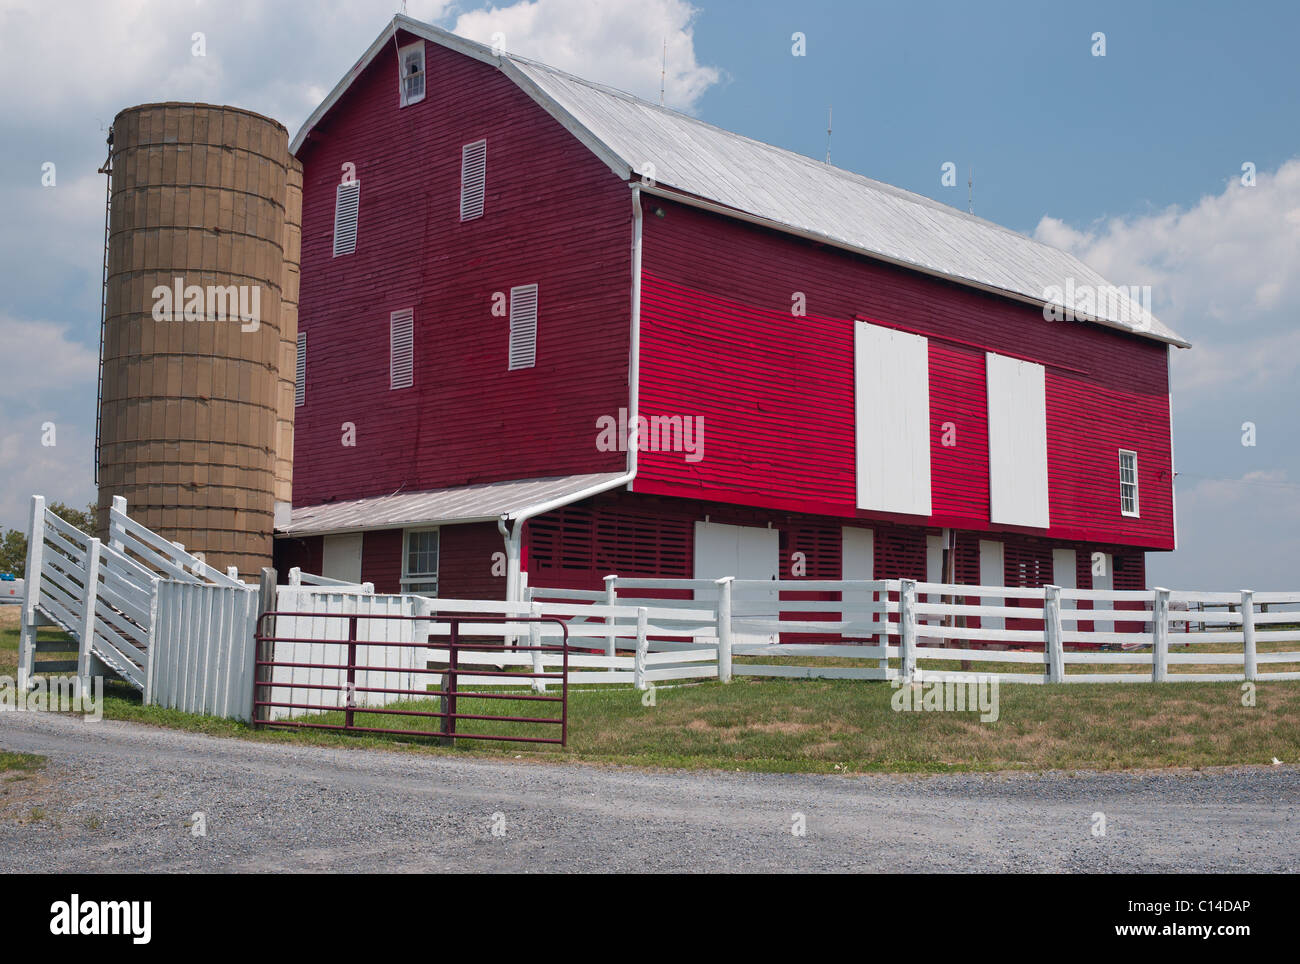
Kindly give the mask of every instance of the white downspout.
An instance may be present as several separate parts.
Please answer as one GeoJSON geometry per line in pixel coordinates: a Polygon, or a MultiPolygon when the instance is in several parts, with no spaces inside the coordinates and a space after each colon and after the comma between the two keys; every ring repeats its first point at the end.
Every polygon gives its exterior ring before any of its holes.
{"type": "Polygon", "coordinates": [[[579,492],[501,515],[498,521],[498,529],[504,540],[506,555],[506,598],[509,603],[521,600],[521,549],[523,525],[530,519],[553,509],[568,505],[624,485],[630,485],[636,476],[639,439],[636,429],[639,413],[639,366],[643,217],[641,203],[641,184],[636,180],[631,184],[633,211],[633,222],[628,379],[629,383],[627,459],[625,474],[592,486],[579,492]]]}

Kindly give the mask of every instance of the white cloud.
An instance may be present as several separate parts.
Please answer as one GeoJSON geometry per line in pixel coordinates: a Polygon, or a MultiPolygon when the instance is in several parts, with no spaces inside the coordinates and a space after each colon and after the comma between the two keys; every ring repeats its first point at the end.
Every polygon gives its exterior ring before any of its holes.
{"type": "Polygon", "coordinates": [[[595,0],[526,0],[513,5],[463,13],[455,21],[453,32],[488,45],[494,43],[494,34],[502,34],[506,50],[657,102],[663,74],[666,105],[689,111],[694,110],[705,91],[722,77],[719,69],[697,63],[692,24],[698,10],[682,0],[644,0],[624,3],[595,0]]]}
{"type": "Polygon", "coordinates": [[[16,412],[38,410],[42,404],[41,399],[54,398],[62,390],[84,384],[97,376],[98,360],[97,349],[68,338],[68,327],[51,322],[23,320],[0,315],[0,343],[5,357],[4,378],[0,379],[0,404],[9,417],[16,412]]]}
{"type": "Polygon", "coordinates": [[[1277,382],[1292,377],[1300,366],[1300,200],[1300,159],[1291,159],[1274,172],[1259,172],[1256,187],[1245,187],[1234,177],[1220,194],[1208,195],[1187,209],[1174,207],[1149,215],[1108,219],[1081,230],[1045,216],[1034,231],[1037,238],[1076,254],[1116,284],[1151,284],[1155,315],[1196,345],[1192,351],[1175,353],[1176,399],[1185,391],[1201,393],[1226,390],[1246,375],[1256,383],[1277,382]]]}

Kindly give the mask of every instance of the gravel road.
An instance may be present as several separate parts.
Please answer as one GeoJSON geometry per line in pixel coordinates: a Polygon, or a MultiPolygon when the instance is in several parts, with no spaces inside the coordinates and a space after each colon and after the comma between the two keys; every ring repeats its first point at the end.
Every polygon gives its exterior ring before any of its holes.
{"type": "Polygon", "coordinates": [[[0,774],[0,871],[626,871],[1283,872],[1300,871],[1300,771],[1289,766],[1182,773],[1097,773],[920,777],[779,775],[702,771],[653,771],[266,744],[107,721],[93,724],[45,713],[0,714],[0,749],[41,753],[50,759],[43,774],[19,781],[0,774]],[[207,835],[195,836],[187,824],[201,811],[207,835]],[[1105,835],[1093,836],[1094,813],[1105,814],[1105,835]],[[806,819],[806,835],[793,834],[797,813],[806,819]]]}

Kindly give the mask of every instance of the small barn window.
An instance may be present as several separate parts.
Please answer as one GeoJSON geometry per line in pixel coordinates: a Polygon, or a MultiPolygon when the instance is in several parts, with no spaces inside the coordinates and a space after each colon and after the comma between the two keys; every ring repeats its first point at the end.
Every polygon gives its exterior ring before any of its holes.
{"type": "Polygon", "coordinates": [[[510,319],[509,370],[513,370],[534,367],[536,356],[538,308],[538,285],[532,284],[510,288],[510,319]]]}
{"type": "Polygon", "coordinates": [[[1119,450],[1120,485],[1120,506],[1122,515],[1136,518],[1139,514],[1138,481],[1137,456],[1136,452],[1127,450],[1119,450]]]}
{"type": "Polygon", "coordinates": [[[432,596],[437,596],[439,559],[439,528],[417,530],[406,530],[401,581],[402,592],[432,596]]]}
{"type": "Polygon", "coordinates": [[[302,406],[305,401],[305,383],[307,336],[306,332],[299,332],[297,336],[297,343],[295,389],[295,407],[302,406]]]}
{"type": "Polygon", "coordinates": [[[486,150],[486,140],[481,140],[462,146],[462,175],[461,182],[460,219],[462,222],[482,217],[484,210],[486,150]]]}
{"type": "Polygon", "coordinates": [[[338,185],[336,192],[336,207],[334,229],[333,253],[334,257],[355,252],[358,224],[360,180],[351,180],[338,185]]]}
{"type": "Polygon", "coordinates": [[[390,390],[410,388],[413,381],[413,309],[408,308],[390,313],[390,390]]]}
{"type": "Polygon", "coordinates": [[[401,75],[400,84],[400,106],[405,107],[423,100],[425,95],[425,54],[423,41],[418,41],[399,49],[399,62],[401,75]]]}

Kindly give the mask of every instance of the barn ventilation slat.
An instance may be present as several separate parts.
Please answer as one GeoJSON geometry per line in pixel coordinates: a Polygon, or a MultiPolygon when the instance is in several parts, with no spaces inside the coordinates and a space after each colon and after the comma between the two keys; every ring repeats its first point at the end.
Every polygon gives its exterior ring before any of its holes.
{"type": "Polygon", "coordinates": [[[480,140],[463,146],[460,207],[460,221],[468,221],[481,217],[484,212],[485,190],[486,140],[480,140]]]}
{"type": "Polygon", "coordinates": [[[334,230],[333,256],[355,253],[358,225],[360,180],[353,180],[339,184],[336,190],[336,204],[334,230]]]}
{"type": "Polygon", "coordinates": [[[408,308],[390,313],[390,389],[402,389],[411,387],[413,380],[413,309],[408,308]]]}
{"type": "Polygon", "coordinates": [[[536,351],[538,308],[538,286],[534,284],[512,287],[510,293],[510,325],[509,370],[534,367],[536,359],[536,351]]]}

